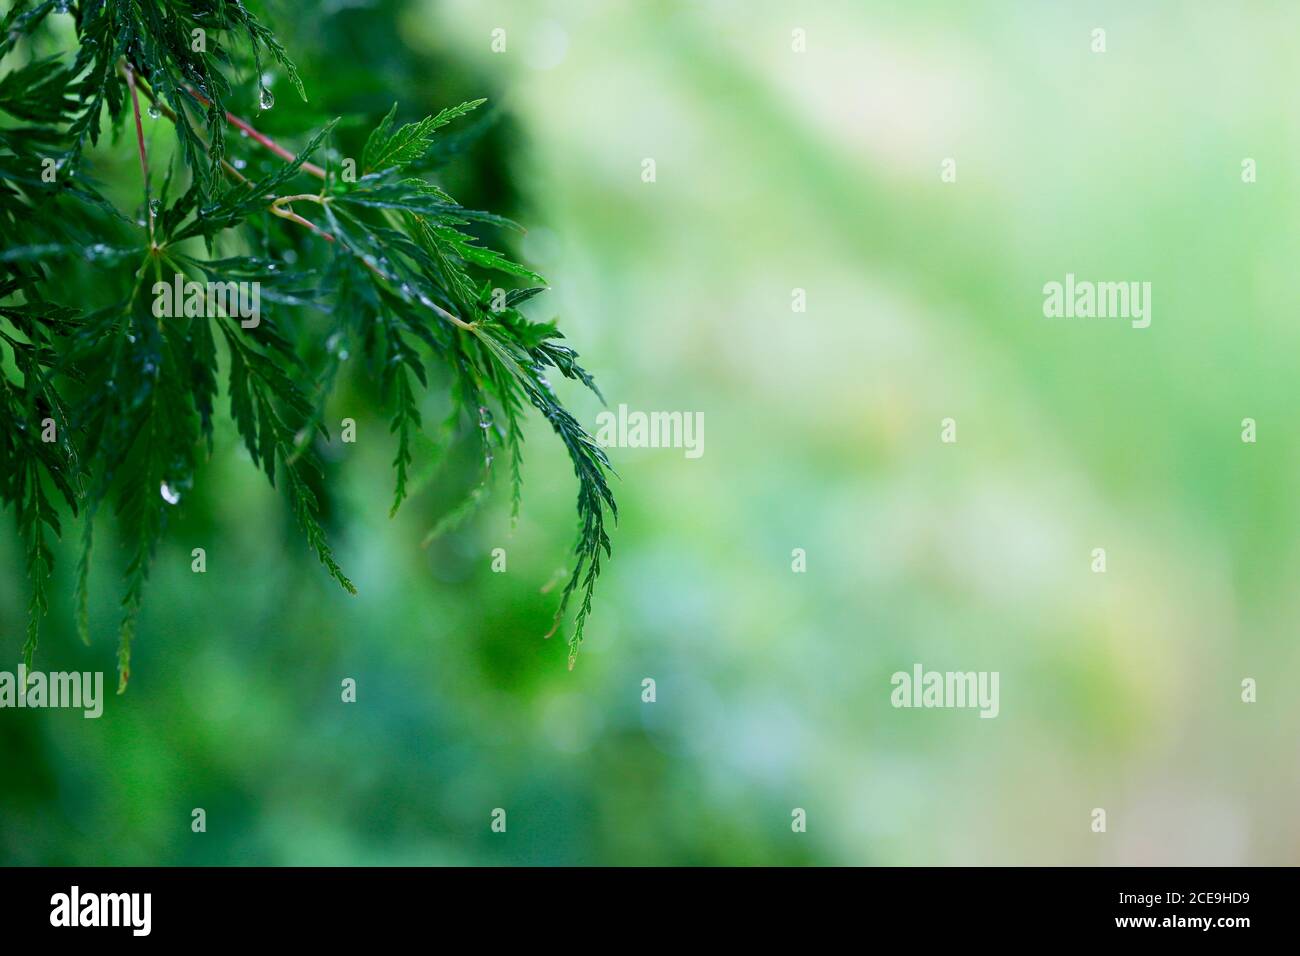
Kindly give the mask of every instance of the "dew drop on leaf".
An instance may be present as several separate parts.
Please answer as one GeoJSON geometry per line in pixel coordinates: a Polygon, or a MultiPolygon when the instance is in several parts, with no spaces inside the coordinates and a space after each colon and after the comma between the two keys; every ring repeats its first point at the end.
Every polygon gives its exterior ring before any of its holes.
{"type": "Polygon", "coordinates": [[[264,111],[272,108],[275,103],[275,97],[269,88],[264,86],[260,88],[259,101],[260,109],[264,111]]]}
{"type": "Polygon", "coordinates": [[[175,505],[179,503],[181,496],[179,492],[171,487],[165,480],[160,485],[160,494],[164,501],[171,505],[175,505]]]}

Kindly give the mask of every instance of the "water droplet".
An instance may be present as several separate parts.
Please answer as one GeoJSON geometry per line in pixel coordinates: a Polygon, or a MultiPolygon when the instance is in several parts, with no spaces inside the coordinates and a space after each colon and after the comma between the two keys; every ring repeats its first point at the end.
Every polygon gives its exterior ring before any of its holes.
{"type": "Polygon", "coordinates": [[[350,356],[350,352],[346,349],[342,349],[337,353],[340,361],[346,361],[350,356]]]}
{"type": "Polygon", "coordinates": [[[479,415],[479,426],[484,429],[490,429],[493,424],[493,414],[490,409],[484,406],[478,409],[479,415]]]}
{"type": "Polygon", "coordinates": [[[246,159],[236,158],[232,160],[233,167],[237,170],[243,170],[247,165],[246,159]]]}
{"type": "Polygon", "coordinates": [[[150,200],[150,209],[153,214],[157,215],[162,207],[161,199],[154,199],[150,200]]]}
{"type": "Polygon", "coordinates": [[[160,494],[164,501],[171,505],[175,505],[179,503],[181,496],[179,492],[171,487],[168,482],[163,481],[160,486],[160,494]]]}
{"type": "Polygon", "coordinates": [[[160,118],[162,114],[158,106],[152,103],[147,110],[147,114],[151,119],[156,120],[160,118]]]}
{"type": "Polygon", "coordinates": [[[272,108],[275,103],[275,97],[269,88],[264,86],[260,88],[259,101],[260,109],[264,111],[272,108]]]}

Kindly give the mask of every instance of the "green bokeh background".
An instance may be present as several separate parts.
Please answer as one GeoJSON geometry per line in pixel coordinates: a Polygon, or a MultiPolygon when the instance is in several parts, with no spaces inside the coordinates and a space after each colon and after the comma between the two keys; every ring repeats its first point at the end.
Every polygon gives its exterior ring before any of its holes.
{"type": "MultiPolygon", "coordinates": [[[[1297,300],[1300,10],[1286,4],[1120,4],[673,2],[376,2],[270,5],[314,99],[296,106],[286,83],[257,125],[287,138],[340,112],[375,119],[397,98],[407,119],[479,94],[491,97],[496,123],[442,177],[462,202],[509,212],[531,227],[514,251],[553,282],[533,314],[557,318],[614,405],[705,413],[705,453],[615,448],[621,519],[577,669],[566,671],[563,639],[544,640],[573,529],[572,470],[541,423],[527,437],[523,517],[512,530],[506,484],[463,530],[422,549],[422,536],[466,492],[475,462],[459,444],[390,521],[392,436],[362,371],[344,382],[330,409],[359,421],[357,444],[328,446],[330,534],[360,596],[343,595],[313,560],[280,499],[238,449],[229,423],[158,553],[135,648],[132,687],[93,722],[74,712],[0,712],[0,862],[15,864],[1283,864],[1300,862],[1297,654],[1300,438],[1297,300]],[[891,708],[889,676],[918,662],[933,670],[999,670],[1001,714],[891,708]],[[1041,288],[1066,276],[1152,282],[1152,324],[1043,318],[1041,288]],[[190,548],[207,549],[208,573],[190,573],[190,548]],[[358,680],[358,702],[340,703],[342,678],[358,680]],[[489,571],[494,547],[507,549],[508,573],[489,571]],[[939,442],[945,417],[957,420],[957,444],[939,442]],[[190,832],[193,807],[207,810],[207,833],[190,832]],[[1240,441],[1244,417],[1258,421],[1258,443],[1240,441]],[[806,549],[807,573],[791,573],[791,549],[806,549]],[[1245,677],[1258,681],[1258,703],[1240,702],[1245,677]],[[495,807],[507,809],[507,833],[488,828],[495,807]],[[1107,573],[1089,570],[1095,547],[1107,549],[1107,573]],[[808,811],[807,833],[791,832],[794,807],[808,811]],[[1090,52],[1093,28],[1106,29],[1106,53],[1090,52]],[[1108,811],[1106,834],[1089,829],[1096,807],[1108,811]],[[1257,161],[1258,182],[1241,182],[1245,157],[1257,161]],[[792,29],[806,30],[807,52],[791,51],[792,29]],[[491,52],[493,29],[506,29],[506,53],[491,52]],[[807,312],[791,312],[794,288],[806,289],[807,312]],[[657,681],[657,702],[641,702],[645,677],[657,681]],[[642,159],[656,160],[657,181],[642,182],[642,159]],[[950,156],[958,182],[939,181],[950,156]]],[[[76,534],[63,544],[38,668],[112,671],[120,554],[103,520],[87,649],[73,635],[70,600],[76,534]]],[[[0,651],[17,664],[27,592],[17,540],[0,536],[0,651]]],[[[127,139],[97,151],[95,170],[124,210],[139,202],[137,161],[127,139]]],[[[593,429],[599,403],[571,388],[561,393],[593,429]]],[[[426,421],[447,406],[432,394],[426,421]]]]}

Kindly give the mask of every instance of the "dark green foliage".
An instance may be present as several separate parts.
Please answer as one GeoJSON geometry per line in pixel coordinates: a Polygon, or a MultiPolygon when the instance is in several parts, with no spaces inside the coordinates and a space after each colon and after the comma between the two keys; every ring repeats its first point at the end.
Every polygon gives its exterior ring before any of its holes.
{"type": "Polygon", "coordinates": [[[266,60],[275,61],[304,100],[303,83],[281,44],[240,0],[17,1],[0,28],[0,234],[0,501],[13,508],[26,552],[31,594],[24,654],[31,661],[53,571],[50,536],[61,534],[60,510],[83,516],[83,547],[75,582],[78,628],[87,640],[87,595],[95,517],[110,509],[129,548],[119,636],[120,688],[129,678],[131,645],[154,551],[166,529],[169,505],[192,483],[212,444],[223,386],[231,419],[252,460],[283,491],[312,551],[344,590],[356,591],[334,557],[319,519],[320,471],[314,447],[327,439],[323,408],[346,345],[362,354],[389,403],[395,448],[393,514],[409,492],[414,442],[424,426],[418,402],[435,365],[450,377],[451,429],[475,433],[483,447],[485,480],[432,533],[461,521],[481,501],[497,450],[509,455],[513,509],[519,509],[524,415],[536,408],[560,438],[578,475],[579,539],[556,621],[577,597],[569,664],[577,652],[603,555],[610,554],[605,518],[616,514],[605,454],[560,402],[546,376],[552,371],[596,389],[553,324],[530,321],[517,308],[543,288],[545,279],[478,241],[470,229],[518,227],[502,217],[465,208],[427,178],[440,131],[484,102],[477,99],[400,126],[395,105],[369,136],[354,176],[331,147],[336,121],[322,125],[291,153],[226,112],[250,76],[264,107],[271,101],[261,79],[266,60]],[[125,215],[101,195],[84,158],[108,122],[119,148],[148,166],[138,112],[144,108],[171,121],[176,145],[159,189],[142,170],[139,215],[125,215]],[[171,282],[178,273],[193,281],[260,283],[262,307],[255,329],[229,314],[157,317],[153,284],[171,282]],[[237,150],[266,148],[279,158],[263,176],[245,176],[232,161],[230,127],[242,131],[237,150]],[[62,301],[69,276],[95,268],[102,302],[62,301]],[[302,312],[326,316],[328,327],[306,348],[296,320],[302,312]],[[293,266],[295,232],[310,236],[318,248],[311,265],[293,266]],[[75,25],[76,49],[49,52],[65,34],[68,19],[75,25]],[[527,283],[502,295],[484,273],[527,283]]]}

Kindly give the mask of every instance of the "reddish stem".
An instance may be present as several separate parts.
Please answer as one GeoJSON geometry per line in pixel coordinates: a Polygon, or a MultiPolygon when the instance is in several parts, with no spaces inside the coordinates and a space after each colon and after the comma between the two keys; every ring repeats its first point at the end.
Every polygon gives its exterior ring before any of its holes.
{"type": "Polygon", "coordinates": [[[148,219],[151,245],[153,243],[155,230],[154,215],[151,199],[150,179],[146,148],[144,140],[140,110],[134,72],[128,63],[126,70],[126,79],[131,94],[137,138],[138,149],[142,171],[145,195],[145,203],[148,219]]]}
{"type": "MultiPolygon", "coordinates": [[[[244,132],[261,145],[291,163],[296,157],[269,137],[259,132],[244,120],[227,111],[226,118],[228,122],[244,132]]],[[[276,216],[303,226],[330,243],[338,241],[333,235],[278,202],[287,203],[291,196],[272,202],[269,211],[276,216]]],[[[467,322],[433,302],[425,300],[424,304],[437,314],[463,330],[476,331],[476,322],[467,322]]],[[[176,118],[174,112],[158,99],[151,89],[145,88],[152,102],[156,105],[175,123],[176,118]]],[[[327,177],[324,169],[306,161],[300,169],[324,181],[327,177]]],[[[373,263],[359,256],[361,263],[380,278],[389,281],[394,281],[373,263]]],[[[191,87],[186,87],[187,92],[204,107],[209,107],[211,102],[191,87]]],[[[223,164],[228,173],[241,180],[245,180],[244,176],[223,159],[223,164]]],[[[128,79],[132,84],[132,91],[134,97],[134,83],[128,67],[128,79]]],[[[137,107],[136,117],[139,128],[139,116],[137,107]]]]}
{"type": "MultiPolygon", "coordinates": [[[[245,133],[251,138],[280,157],[288,161],[292,161],[296,158],[295,154],[281,146],[269,137],[255,129],[247,122],[227,110],[225,115],[228,122],[245,133]]],[[[302,170],[322,180],[327,178],[324,169],[310,162],[304,162],[301,167],[302,170]]],[[[204,107],[209,107],[211,102],[191,87],[186,87],[187,92],[204,107]]]]}

